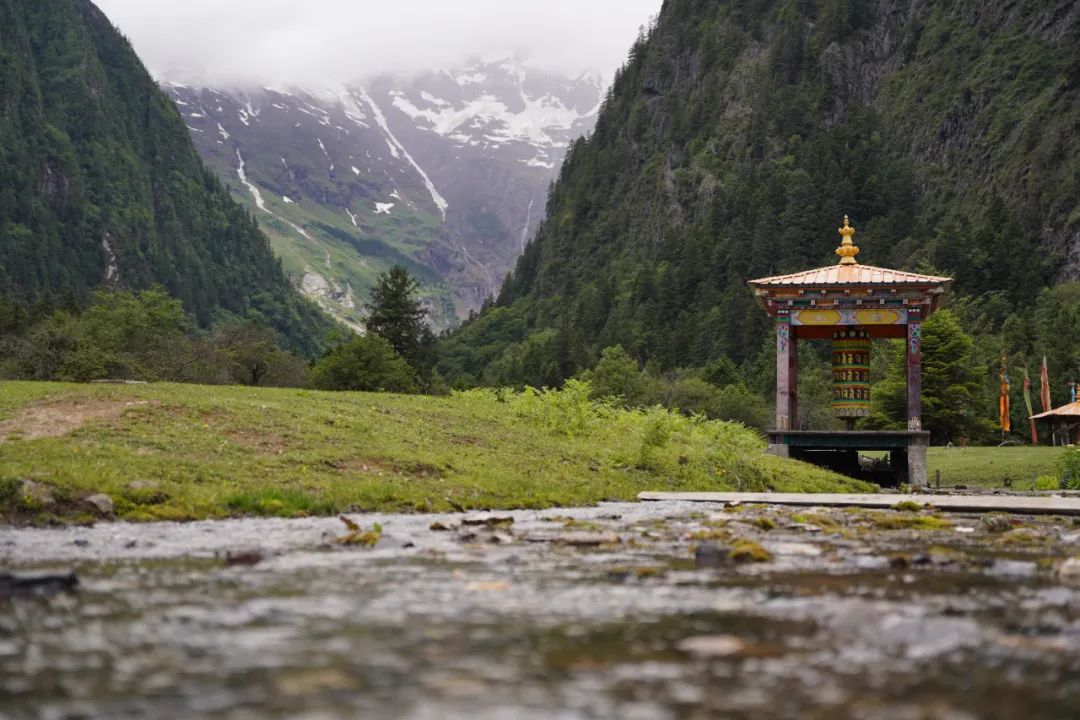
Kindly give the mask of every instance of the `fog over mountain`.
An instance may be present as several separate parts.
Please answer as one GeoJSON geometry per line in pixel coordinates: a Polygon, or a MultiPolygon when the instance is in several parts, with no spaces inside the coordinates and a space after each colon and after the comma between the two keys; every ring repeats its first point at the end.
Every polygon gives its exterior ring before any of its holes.
{"type": "Polygon", "coordinates": [[[181,3],[140,0],[99,0],[98,4],[132,42],[142,58],[159,79],[227,85],[304,85],[349,81],[380,74],[409,75],[434,68],[455,67],[470,59],[494,59],[512,55],[528,58],[531,65],[571,74],[596,69],[609,79],[624,59],[638,28],[659,11],[661,0],[552,0],[542,3],[508,3],[495,0],[402,0],[392,3],[377,3],[370,0],[187,0],[181,3]]]}

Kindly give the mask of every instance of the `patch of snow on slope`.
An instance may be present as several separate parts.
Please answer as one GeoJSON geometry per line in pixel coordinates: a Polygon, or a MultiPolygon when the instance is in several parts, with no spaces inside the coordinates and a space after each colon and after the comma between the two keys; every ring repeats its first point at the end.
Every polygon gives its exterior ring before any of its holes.
{"type": "Polygon", "coordinates": [[[329,165],[329,170],[332,172],[335,166],[326,149],[323,142],[320,138],[316,138],[318,144],[324,155],[328,161],[329,165]]]}
{"type": "Polygon", "coordinates": [[[229,134],[220,123],[217,123],[217,127],[222,138],[227,141],[231,138],[229,134]]]}
{"type": "Polygon", "coordinates": [[[351,221],[354,227],[359,227],[357,219],[354,213],[350,209],[344,208],[351,221]]]}
{"type": "Polygon", "coordinates": [[[382,203],[376,202],[376,209],[374,210],[374,214],[383,214],[390,215],[392,209],[395,205],[395,203],[382,203]]]}
{"type": "Polygon", "coordinates": [[[286,204],[294,204],[296,203],[287,196],[283,196],[283,202],[286,204]]]}
{"type": "Polygon", "coordinates": [[[386,135],[388,144],[392,150],[396,147],[420,175],[434,202],[441,212],[442,218],[445,222],[448,203],[438,191],[429,177],[425,172],[405,149],[392,133],[382,112],[365,90],[359,90],[360,96],[370,108],[377,123],[386,135]]]}
{"type": "Polygon", "coordinates": [[[448,107],[452,104],[443,99],[436,97],[427,91],[425,90],[420,93],[421,98],[430,104],[442,107],[448,107]]]}
{"type": "Polygon", "coordinates": [[[358,176],[362,173],[361,172],[356,166],[351,166],[351,169],[354,174],[354,175],[358,176]]]}
{"type": "Polygon", "coordinates": [[[401,92],[393,91],[391,95],[393,106],[415,121],[423,121],[429,125],[431,130],[445,137],[465,142],[473,141],[470,136],[459,131],[463,128],[488,128],[487,139],[492,142],[505,142],[511,140],[525,140],[539,145],[558,146],[565,144],[552,139],[546,130],[553,129],[566,130],[585,117],[550,94],[537,98],[530,98],[523,92],[519,93],[525,108],[519,113],[511,112],[505,103],[494,96],[486,93],[458,108],[440,105],[435,109],[420,109],[401,92]]]}

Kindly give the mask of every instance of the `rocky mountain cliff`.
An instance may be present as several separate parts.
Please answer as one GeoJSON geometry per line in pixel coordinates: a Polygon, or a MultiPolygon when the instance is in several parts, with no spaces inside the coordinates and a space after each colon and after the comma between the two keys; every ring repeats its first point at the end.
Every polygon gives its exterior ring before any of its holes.
{"type": "Polygon", "coordinates": [[[327,89],[286,89],[230,90],[165,83],[202,155],[257,217],[300,288],[337,316],[357,326],[362,320],[359,306],[376,275],[395,263],[403,264],[420,279],[434,325],[448,328],[494,294],[540,221],[548,187],[571,141],[592,129],[601,92],[599,79],[591,76],[569,79],[529,69],[516,60],[476,62],[461,70],[432,72],[406,80],[389,77],[327,89]]]}
{"type": "Polygon", "coordinates": [[[837,222],[848,213],[860,231],[861,261],[954,275],[956,295],[972,297],[996,323],[1029,306],[1045,286],[1080,274],[1080,4],[1074,0],[936,3],[925,0],[667,0],[655,25],[637,41],[605,101],[593,135],[572,145],[551,195],[545,222],[504,286],[496,306],[444,344],[442,372],[471,381],[553,384],[594,363],[601,348],[620,343],[638,359],[665,368],[697,366],[722,356],[747,364],[760,354],[769,328],[745,285],[746,279],[834,262],[837,222]]]}
{"type": "Polygon", "coordinates": [[[183,302],[186,309],[203,326],[227,316],[255,317],[281,332],[295,349],[314,354],[332,324],[290,286],[266,239],[246,211],[233,201],[199,159],[173,103],[161,92],[125,39],[89,0],[50,0],[46,2],[0,1],[0,292],[20,302],[85,300],[90,290],[102,284],[137,289],[160,283],[183,302]]]}

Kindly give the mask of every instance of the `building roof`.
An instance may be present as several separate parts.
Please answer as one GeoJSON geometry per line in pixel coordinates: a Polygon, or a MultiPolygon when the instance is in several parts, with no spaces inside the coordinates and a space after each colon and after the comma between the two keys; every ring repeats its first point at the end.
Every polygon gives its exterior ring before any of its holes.
{"type": "Polygon", "coordinates": [[[759,288],[776,287],[793,287],[862,286],[876,287],[905,286],[928,287],[945,285],[952,282],[952,278],[926,275],[857,264],[838,264],[795,273],[750,280],[749,284],[759,288]]]}
{"type": "Polygon", "coordinates": [[[1056,418],[1080,420],[1080,401],[1071,403],[1040,414],[1034,415],[1029,419],[1052,419],[1056,418]]]}

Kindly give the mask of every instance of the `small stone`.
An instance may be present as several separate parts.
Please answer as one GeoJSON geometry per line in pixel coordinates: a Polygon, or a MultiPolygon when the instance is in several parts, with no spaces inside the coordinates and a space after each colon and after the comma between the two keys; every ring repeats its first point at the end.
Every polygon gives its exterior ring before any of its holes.
{"type": "Polygon", "coordinates": [[[111,515],[114,510],[114,504],[111,498],[104,494],[98,493],[85,498],[84,502],[94,507],[97,511],[103,515],[111,515]]]}
{"type": "Polygon", "coordinates": [[[1072,585],[1080,585],[1080,557],[1073,557],[1064,561],[1058,570],[1058,577],[1062,582],[1072,585]]]}
{"type": "Polygon", "coordinates": [[[247,566],[253,566],[258,564],[263,561],[264,555],[258,551],[241,551],[234,553],[230,551],[226,553],[225,562],[226,567],[247,566]]]}
{"type": "Polygon", "coordinates": [[[479,515],[477,516],[471,516],[467,517],[462,520],[462,525],[469,526],[480,526],[493,527],[513,524],[514,520],[512,516],[479,515]]]}
{"type": "Polygon", "coordinates": [[[695,548],[695,563],[698,568],[712,568],[719,567],[726,559],[726,554],[722,553],[717,545],[710,543],[700,545],[695,548]]]}
{"type": "Polygon", "coordinates": [[[737,637],[728,635],[704,635],[687,638],[679,642],[678,649],[683,652],[702,657],[727,657],[737,655],[745,649],[746,644],[737,637]]]}
{"type": "Polygon", "coordinates": [[[75,572],[65,572],[63,573],[0,573],[0,596],[6,595],[31,593],[50,594],[61,592],[70,592],[76,590],[79,582],[75,572]]]}
{"type": "Polygon", "coordinates": [[[19,492],[25,503],[35,506],[45,508],[55,505],[55,500],[50,486],[30,480],[22,480],[20,486],[19,492]]]}
{"type": "Polygon", "coordinates": [[[445,532],[450,531],[454,528],[438,521],[434,521],[429,527],[430,531],[441,532],[445,532]]]}
{"type": "Polygon", "coordinates": [[[579,547],[592,546],[596,546],[608,544],[619,544],[620,538],[616,533],[592,532],[571,532],[558,537],[556,541],[561,544],[579,547]]]}

